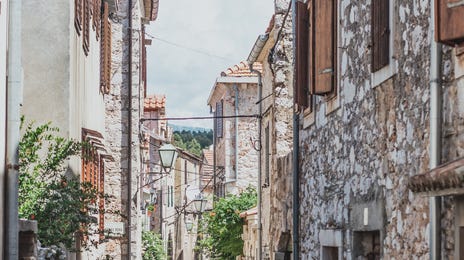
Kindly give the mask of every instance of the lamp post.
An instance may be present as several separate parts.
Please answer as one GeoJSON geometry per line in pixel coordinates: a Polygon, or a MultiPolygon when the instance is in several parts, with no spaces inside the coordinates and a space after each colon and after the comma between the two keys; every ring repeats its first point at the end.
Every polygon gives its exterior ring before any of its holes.
{"type": "Polygon", "coordinates": [[[199,193],[195,198],[193,201],[195,208],[198,214],[200,214],[204,211],[206,204],[207,201],[206,198],[204,198],[202,193],[199,193]]]}
{"type": "Polygon", "coordinates": [[[174,163],[176,159],[178,154],[177,152],[177,148],[171,144],[164,144],[164,145],[160,147],[158,151],[159,153],[161,165],[167,174],[171,171],[173,164],[174,163]]]}

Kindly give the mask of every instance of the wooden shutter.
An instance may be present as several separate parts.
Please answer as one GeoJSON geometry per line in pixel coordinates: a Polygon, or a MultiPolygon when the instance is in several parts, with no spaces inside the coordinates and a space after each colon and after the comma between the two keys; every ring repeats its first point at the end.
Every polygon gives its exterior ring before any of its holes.
{"type": "Polygon", "coordinates": [[[372,0],[372,17],[371,21],[372,53],[372,72],[378,71],[389,63],[389,40],[390,36],[389,19],[389,0],[372,0]]]}
{"type": "Polygon", "coordinates": [[[336,74],[336,56],[337,52],[336,45],[336,32],[337,34],[336,25],[336,0],[314,0],[313,9],[312,9],[314,16],[314,38],[313,45],[314,65],[314,83],[312,87],[313,94],[318,95],[323,95],[328,94],[334,90],[336,74]]]}
{"type": "Polygon", "coordinates": [[[296,6],[296,32],[296,87],[296,92],[295,90],[296,95],[294,99],[297,105],[301,107],[307,107],[308,85],[308,42],[308,37],[309,15],[307,5],[302,2],[297,1],[296,6]]]}
{"type": "Polygon", "coordinates": [[[264,183],[265,185],[269,185],[270,183],[270,139],[269,141],[270,137],[269,124],[269,122],[265,129],[265,179],[264,183]]]}
{"type": "Polygon", "coordinates": [[[77,34],[80,35],[82,28],[83,4],[83,0],[74,0],[74,24],[77,34]]]}
{"type": "Polygon", "coordinates": [[[83,0],[84,4],[83,13],[83,49],[86,56],[87,56],[89,52],[89,48],[90,44],[89,42],[90,38],[90,5],[89,1],[91,0],[83,0]]]}
{"type": "Polygon", "coordinates": [[[110,83],[111,71],[111,24],[109,21],[109,8],[108,3],[105,2],[104,4],[102,20],[101,19],[102,34],[102,38],[100,43],[101,45],[101,63],[100,67],[101,87],[101,92],[107,95],[110,91],[111,81],[110,83]]]}
{"type": "Polygon", "coordinates": [[[102,6],[101,4],[101,0],[93,0],[93,10],[94,8],[93,15],[93,28],[96,33],[96,40],[98,41],[100,36],[100,32],[101,26],[100,28],[101,18],[101,10],[102,6]]]}
{"type": "Polygon", "coordinates": [[[99,167],[100,165],[99,172],[99,185],[98,189],[99,193],[99,223],[100,239],[104,239],[104,206],[105,202],[104,195],[104,161],[102,157],[100,155],[99,160],[99,167]]]}
{"type": "Polygon", "coordinates": [[[462,0],[435,0],[436,13],[435,14],[435,37],[437,41],[451,46],[460,45],[464,42],[464,27],[463,23],[464,11],[464,4],[462,0]]]}
{"type": "MultiPolygon", "coordinates": [[[[223,118],[216,118],[216,137],[219,138],[223,137],[223,118]]],[[[223,100],[222,100],[216,103],[216,117],[222,117],[223,115],[223,100]]]]}

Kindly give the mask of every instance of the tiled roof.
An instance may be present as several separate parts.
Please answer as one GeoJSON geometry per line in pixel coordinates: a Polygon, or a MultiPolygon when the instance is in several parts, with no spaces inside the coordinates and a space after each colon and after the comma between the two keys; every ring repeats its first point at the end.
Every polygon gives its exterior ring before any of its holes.
{"type": "MultiPolygon", "coordinates": [[[[221,71],[221,76],[238,77],[252,77],[256,76],[256,74],[250,71],[248,63],[247,63],[243,61],[238,64],[231,67],[222,72],[221,71]]],[[[256,62],[252,65],[254,69],[259,71],[262,72],[262,65],[260,62],[256,62]]]]}
{"type": "Polygon", "coordinates": [[[166,99],[165,95],[148,95],[144,100],[144,110],[147,111],[151,111],[165,108],[166,99]]]}
{"type": "Polygon", "coordinates": [[[203,155],[206,160],[206,163],[210,165],[213,165],[213,155],[214,155],[212,150],[207,149],[203,149],[203,155]]]}
{"type": "Polygon", "coordinates": [[[409,189],[414,192],[424,192],[433,194],[438,195],[449,195],[461,193],[464,193],[464,157],[454,161],[444,164],[434,169],[422,174],[420,174],[410,177],[408,185],[409,189]]]}

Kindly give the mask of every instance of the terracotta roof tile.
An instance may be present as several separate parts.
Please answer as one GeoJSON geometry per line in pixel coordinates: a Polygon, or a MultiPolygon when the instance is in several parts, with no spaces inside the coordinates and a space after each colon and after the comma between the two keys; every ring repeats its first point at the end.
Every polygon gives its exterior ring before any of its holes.
{"type": "Polygon", "coordinates": [[[457,191],[457,189],[464,189],[464,158],[461,158],[454,161],[438,166],[438,167],[427,172],[410,177],[408,184],[409,189],[414,192],[423,192],[434,193],[443,195],[447,195],[457,191]]]}
{"type": "Polygon", "coordinates": [[[165,95],[148,95],[144,100],[144,110],[147,111],[151,111],[161,109],[165,109],[166,97],[165,95]]]}
{"type": "MultiPolygon", "coordinates": [[[[221,71],[221,76],[238,77],[253,77],[257,75],[255,74],[250,71],[248,63],[247,63],[243,61],[238,64],[231,67],[222,72],[221,71]]],[[[261,72],[262,72],[262,65],[260,62],[256,62],[253,64],[253,68],[261,72]]]]}

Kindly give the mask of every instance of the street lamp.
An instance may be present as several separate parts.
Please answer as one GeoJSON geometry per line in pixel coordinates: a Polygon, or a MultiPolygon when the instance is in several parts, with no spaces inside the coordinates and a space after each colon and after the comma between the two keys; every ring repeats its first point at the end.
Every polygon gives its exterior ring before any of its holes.
{"type": "Polygon", "coordinates": [[[202,193],[199,193],[195,198],[193,201],[195,208],[198,213],[202,213],[204,210],[207,202],[206,198],[203,197],[202,193]]]}
{"type": "Polygon", "coordinates": [[[192,231],[193,227],[193,221],[187,218],[185,218],[185,225],[188,233],[190,233],[192,231]]]}
{"type": "Polygon", "coordinates": [[[171,171],[173,164],[176,159],[178,154],[177,151],[176,147],[171,144],[165,144],[159,148],[159,155],[160,157],[161,165],[164,169],[167,174],[171,171]]]}

